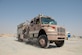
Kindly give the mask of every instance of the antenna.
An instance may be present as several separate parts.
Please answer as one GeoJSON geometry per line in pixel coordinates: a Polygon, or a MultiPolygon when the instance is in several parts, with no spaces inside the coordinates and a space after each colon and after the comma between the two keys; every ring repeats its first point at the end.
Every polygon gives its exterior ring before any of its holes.
{"type": "Polygon", "coordinates": [[[44,15],[40,13],[39,16],[43,16],[44,15]]]}

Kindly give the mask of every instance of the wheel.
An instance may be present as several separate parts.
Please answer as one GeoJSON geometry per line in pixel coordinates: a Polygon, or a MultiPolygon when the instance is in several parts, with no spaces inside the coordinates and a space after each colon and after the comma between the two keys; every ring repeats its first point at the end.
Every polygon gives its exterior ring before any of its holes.
{"type": "Polygon", "coordinates": [[[43,48],[48,48],[49,44],[48,40],[46,36],[47,35],[40,35],[38,41],[40,47],[43,48]]]}
{"type": "Polygon", "coordinates": [[[23,42],[23,39],[20,38],[20,35],[18,35],[18,41],[23,42]]]}
{"type": "Polygon", "coordinates": [[[62,41],[56,41],[55,43],[57,47],[62,47],[64,44],[64,40],[60,40],[62,41]]]}

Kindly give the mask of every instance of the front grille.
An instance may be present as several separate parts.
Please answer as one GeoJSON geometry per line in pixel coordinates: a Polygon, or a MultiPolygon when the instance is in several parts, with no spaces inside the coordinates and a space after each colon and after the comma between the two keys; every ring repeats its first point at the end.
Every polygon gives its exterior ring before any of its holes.
{"type": "Polygon", "coordinates": [[[65,36],[65,28],[59,27],[57,27],[57,31],[58,35],[63,36],[65,36]]]}
{"type": "Polygon", "coordinates": [[[57,30],[58,33],[65,33],[65,29],[61,27],[58,27],[57,30]]]}

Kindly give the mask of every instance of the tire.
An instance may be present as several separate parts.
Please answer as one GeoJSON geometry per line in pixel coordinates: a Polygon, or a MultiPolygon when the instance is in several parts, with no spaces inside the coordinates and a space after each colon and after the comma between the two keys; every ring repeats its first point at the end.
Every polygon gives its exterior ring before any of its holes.
{"type": "Polygon", "coordinates": [[[18,35],[18,41],[23,42],[23,39],[20,38],[20,35],[18,35]]]}
{"type": "Polygon", "coordinates": [[[64,44],[64,40],[60,40],[62,41],[56,41],[55,43],[57,47],[62,47],[64,44]]]}
{"type": "Polygon", "coordinates": [[[41,48],[48,48],[49,44],[48,40],[46,36],[47,35],[40,35],[38,39],[38,43],[41,48]]]}

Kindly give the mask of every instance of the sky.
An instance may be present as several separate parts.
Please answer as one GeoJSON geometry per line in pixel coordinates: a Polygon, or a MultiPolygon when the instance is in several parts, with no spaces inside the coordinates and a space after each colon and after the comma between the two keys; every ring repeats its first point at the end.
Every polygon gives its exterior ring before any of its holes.
{"type": "Polygon", "coordinates": [[[0,33],[17,33],[17,25],[21,23],[27,21],[25,20],[29,20],[29,21],[33,18],[37,16],[38,14],[42,14],[53,17],[57,22],[57,23],[59,26],[63,26],[67,29],[65,30],[69,32],[73,35],[82,36],[82,0],[0,0],[0,33]]]}

